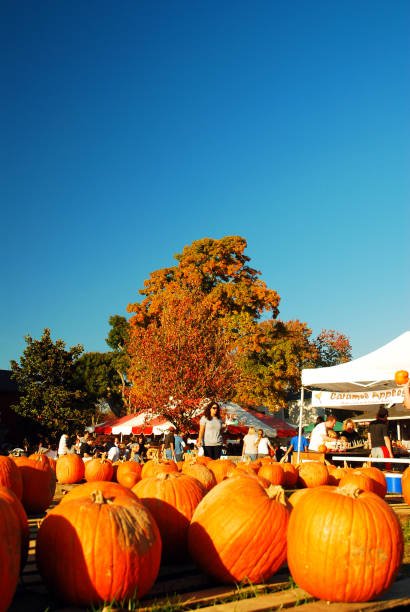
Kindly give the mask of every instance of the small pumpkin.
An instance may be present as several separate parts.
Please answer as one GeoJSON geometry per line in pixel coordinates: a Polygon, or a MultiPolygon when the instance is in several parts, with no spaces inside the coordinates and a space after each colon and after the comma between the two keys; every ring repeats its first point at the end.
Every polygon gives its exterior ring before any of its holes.
{"type": "Polygon", "coordinates": [[[364,602],[377,598],[385,592],[393,582],[399,570],[403,554],[403,536],[398,519],[387,503],[375,494],[370,492],[362,492],[354,485],[350,484],[343,487],[326,488],[322,487],[313,489],[303,496],[293,508],[290,518],[288,532],[288,565],[292,576],[297,584],[315,597],[328,601],[345,602],[364,602]]]}
{"type": "Polygon", "coordinates": [[[213,472],[204,465],[197,463],[191,463],[185,462],[182,468],[182,472],[188,475],[197,479],[204,487],[206,491],[210,490],[217,484],[213,472]]]}
{"type": "Polygon", "coordinates": [[[351,470],[340,480],[339,485],[341,487],[350,483],[355,485],[359,490],[363,491],[367,491],[371,492],[376,493],[376,482],[369,476],[364,473],[360,468],[356,470],[351,470]]]}
{"type": "Polygon", "coordinates": [[[120,504],[107,501],[95,484],[96,488],[91,498],[83,498],[74,499],[51,510],[42,522],[37,535],[36,558],[39,571],[46,585],[67,603],[75,606],[86,607],[93,605],[100,605],[108,601],[140,598],[151,588],[156,579],[159,569],[161,553],[161,541],[157,525],[148,510],[137,500],[122,498],[120,504]],[[67,551],[69,551],[76,571],[67,571],[67,551]]]}
{"type": "Polygon", "coordinates": [[[133,461],[124,461],[126,462],[119,463],[117,467],[116,478],[118,483],[122,484],[127,487],[131,489],[141,478],[142,466],[139,462],[133,461]],[[128,476],[130,473],[134,474],[134,478],[135,482],[131,487],[129,487],[129,483],[131,482],[131,478],[128,476]]]}
{"type": "Polygon", "coordinates": [[[154,477],[156,474],[163,473],[167,473],[178,472],[178,468],[176,464],[173,460],[163,460],[153,459],[148,461],[143,465],[141,473],[141,479],[154,477]]]}
{"type": "Polygon", "coordinates": [[[4,456],[0,456],[0,486],[8,488],[14,491],[14,492],[20,501],[22,499],[23,491],[23,482],[21,473],[16,464],[11,458],[4,456]]]}
{"type": "Polygon", "coordinates": [[[60,484],[68,484],[79,483],[84,479],[85,471],[85,466],[84,462],[80,456],[74,453],[63,455],[57,459],[56,470],[56,475],[57,479],[60,484]]]}
{"type": "Polygon", "coordinates": [[[40,463],[48,465],[55,473],[56,469],[56,461],[53,459],[47,456],[43,453],[38,452],[30,455],[29,454],[29,459],[32,459],[40,462],[40,463]]]}
{"type": "Polygon", "coordinates": [[[285,473],[281,465],[277,462],[271,462],[269,463],[265,463],[259,468],[258,475],[268,480],[274,485],[282,485],[285,480],[285,473]]]}
{"type": "Polygon", "coordinates": [[[224,480],[224,479],[228,478],[229,474],[236,468],[236,464],[232,461],[228,459],[224,460],[222,459],[213,460],[209,461],[206,465],[208,469],[210,469],[213,473],[218,484],[224,480]]]}
{"type": "Polygon", "coordinates": [[[300,465],[298,469],[298,482],[299,486],[311,488],[328,484],[328,471],[326,467],[323,463],[315,461],[308,461],[300,465]]]}
{"type": "Polygon", "coordinates": [[[282,487],[286,488],[293,488],[296,486],[298,479],[298,473],[294,465],[290,463],[284,463],[280,464],[283,470],[284,474],[284,479],[282,487]]]}
{"type": "Polygon", "coordinates": [[[323,453],[327,453],[328,450],[325,444],[320,444],[318,448],[318,452],[323,453]]]}
{"type": "Polygon", "coordinates": [[[11,504],[4,499],[0,498],[0,595],[0,612],[6,612],[10,605],[16,589],[19,577],[21,561],[21,531],[18,518],[11,504]]]}
{"type": "Polygon", "coordinates": [[[397,385],[404,385],[408,383],[409,377],[408,371],[402,370],[400,370],[395,372],[395,381],[397,385]]]}
{"type": "Polygon", "coordinates": [[[374,483],[374,492],[378,495],[383,499],[387,492],[387,483],[386,478],[383,472],[379,468],[372,466],[365,467],[359,468],[361,472],[372,479],[374,483]]]}
{"type": "Polygon", "coordinates": [[[112,478],[114,469],[112,463],[108,460],[104,458],[96,458],[86,462],[85,465],[85,479],[87,482],[106,481],[110,481],[112,478]]]}
{"type": "Polygon", "coordinates": [[[405,501],[409,506],[410,504],[410,467],[409,467],[403,472],[401,481],[402,489],[402,493],[405,501]]]}
{"type": "Polygon", "coordinates": [[[286,556],[286,532],[290,512],[287,508],[281,487],[271,486],[267,491],[251,476],[231,477],[216,485],[203,499],[196,508],[190,524],[188,540],[190,553],[195,562],[204,572],[220,582],[230,584],[246,580],[252,583],[262,582],[274,574],[282,565],[286,556]]]}

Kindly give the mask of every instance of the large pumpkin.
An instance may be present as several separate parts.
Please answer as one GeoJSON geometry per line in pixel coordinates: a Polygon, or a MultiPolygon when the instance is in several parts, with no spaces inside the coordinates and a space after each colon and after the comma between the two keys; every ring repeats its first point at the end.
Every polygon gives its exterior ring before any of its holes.
{"type": "Polygon", "coordinates": [[[315,461],[309,461],[301,464],[298,470],[298,482],[299,486],[308,488],[320,486],[324,485],[328,483],[328,471],[326,467],[323,463],[315,461]]]}
{"type": "Polygon", "coordinates": [[[192,558],[203,571],[222,583],[236,583],[245,580],[255,583],[264,581],[276,572],[284,562],[286,555],[286,535],[289,512],[285,506],[274,498],[279,487],[270,487],[267,492],[253,477],[244,476],[230,478],[218,484],[203,498],[194,513],[189,530],[189,547],[192,558]]]}
{"type": "Polygon", "coordinates": [[[11,505],[19,521],[21,536],[21,568],[22,570],[27,560],[29,544],[29,528],[27,515],[22,504],[13,491],[5,487],[0,487],[0,499],[4,500],[11,505]]]}
{"type": "Polygon", "coordinates": [[[351,470],[340,480],[339,485],[341,487],[350,483],[355,485],[358,488],[363,491],[368,491],[376,493],[376,482],[370,477],[364,473],[360,468],[356,470],[351,470]]]}
{"type": "Polygon", "coordinates": [[[151,515],[143,505],[136,500],[121,500],[121,504],[108,503],[97,488],[92,498],[79,498],[58,506],[47,514],[38,531],[36,550],[37,566],[47,586],[66,602],[76,606],[100,605],[104,602],[120,601],[134,597],[138,599],[148,591],[156,580],[159,568],[161,553],[161,542],[158,528],[151,515]]]}
{"type": "Polygon", "coordinates": [[[124,498],[133,500],[137,500],[136,495],[128,488],[116,483],[109,481],[100,481],[98,482],[88,482],[81,484],[70,491],[61,499],[60,504],[65,503],[83,497],[90,497],[93,492],[97,489],[101,491],[104,497],[108,502],[121,503],[120,500],[124,498]]]}
{"type": "Polygon", "coordinates": [[[132,490],[151,512],[159,528],[162,540],[164,557],[171,558],[176,558],[187,555],[187,547],[188,528],[194,511],[206,492],[198,480],[188,475],[176,472],[172,473],[161,473],[151,478],[143,478],[132,490]]]}
{"type": "Polygon", "coordinates": [[[0,612],[5,612],[9,607],[14,595],[17,585],[19,577],[21,560],[21,531],[18,518],[11,504],[7,501],[0,498],[0,600],[0,612]]]}
{"type": "Polygon", "coordinates": [[[112,478],[114,470],[112,463],[108,460],[104,458],[95,458],[85,463],[85,478],[87,482],[106,481],[110,481],[112,478]]]}
{"type": "Polygon", "coordinates": [[[21,473],[23,481],[23,493],[22,502],[25,509],[28,514],[36,514],[44,512],[51,504],[55,492],[56,484],[56,476],[52,469],[47,465],[43,465],[39,462],[25,457],[16,457],[14,460],[18,467],[21,473]]]}
{"type": "Polygon", "coordinates": [[[370,492],[362,492],[352,484],[342,487],[313,489],[301,498],[291,513],[288,532],[288,566],[296,583],[315,597],[323,600],[345,602],[364,602],[378,597],[388,589],[397,575],[403,555],[403,535],[397,517],[387,504],[375,494],[370,492]]]}
{"type": "Polygon", "coordinates": [[[298,473],[294,465],[290,463],[284,463],[280,464],[283,470],[284,474],[284,479],[282,487],[286,488],[293,488],[296,486],[298,478],[298,473]]]}
{"type": "Polygon", "coordinates": [[[17,497],[21,500],[23,493],[23,482],[21,473],[16,464],[10,457],[0,456],[0,486],[2,486],[13,490],[17,497]]]}
{"type": "Polygon", "coordinates": [[[85,471],[85,466],[84,462],[80,456],[74,453],[63,455],[58,458],[56,466],[56,474],[58,482],[62,484],[68,484],[79,483],[84,479],[85,471]]]}
{"type": "Polygon", "coordinates": [[[410,467],[409,467],[403,472],[401,481],[402,489],[402,493],[405,501],[409,506],[410,504],[410,467]]]}

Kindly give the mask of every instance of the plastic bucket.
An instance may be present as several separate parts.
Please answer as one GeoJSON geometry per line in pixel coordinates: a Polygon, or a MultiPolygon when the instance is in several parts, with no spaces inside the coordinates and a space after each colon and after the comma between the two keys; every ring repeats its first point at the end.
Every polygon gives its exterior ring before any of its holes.
{"type": "Polygon", "coordinates": [[[385,474],[387,485],[387,492],[390,493],[396,493],[401,494],[402,492],[402,486],[401,482],[402,474],[400,473],[389,473],[385,472],[385,474]]]}

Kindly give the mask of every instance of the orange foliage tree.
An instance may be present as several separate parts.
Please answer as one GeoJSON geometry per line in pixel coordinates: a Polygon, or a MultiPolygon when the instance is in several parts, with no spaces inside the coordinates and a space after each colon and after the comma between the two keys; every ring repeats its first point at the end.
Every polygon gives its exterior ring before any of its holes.
{"type": "Polygon", "coordinates": [[[202,292],[167,286],[163,291],[163,304],[156,317],[152,318],[146,326],[131,325],[127,348],[130,359],[128,377],[132,384],[130,391],[133,406],[153,414],[161,414],[182,430],[188,430],[204,398],[213,398],[223,401],[231,400],[240,377],[240,371],[236,364],[236,359],[230,348],[230,344],[218,318],[214,316],[202,292]]]}

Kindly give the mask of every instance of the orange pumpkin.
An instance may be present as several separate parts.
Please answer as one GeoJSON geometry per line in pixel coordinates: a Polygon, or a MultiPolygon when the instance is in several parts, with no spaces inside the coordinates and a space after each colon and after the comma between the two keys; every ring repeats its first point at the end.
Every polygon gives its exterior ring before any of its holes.
{"type": "Polygon", "coordinates": [[[143,465],[141,473],[141,479],[150,478],[160,473],[167,473],[178,472],[178,468],[176,464],[173,460],[161,460],[153,459],[148,461],[143,465]]]}
{"type": "Polygon", "coordinates": [[[141,478],[142,466],[139,462],[133,461],[126,461],[119,464],[118,463],[116,476],[118,483],[122,484],[127,487],[132,488],[141,478]],[[129,484],[131,481],[130,477],[125,475],[129,475],[130,473],[134,474],[134,484],[129,487],[129,484]]]}
{"type": "Polygon", "coordinates": [[[189,529],[189,550],[194,561],[204,572],[220,582],[230,584],[246,580],[252,583],[262,582],[274,574],[282,565],[286,556],[286,535],[289,512],[282,497],[282,503],[275,498],[281,488],[272,486],[266,491],[254,477],[246,475],[227,479],[215,486],[200,502],[193,515],[189,529]],[[257,527],[255,522],[257,516],[257,527]]]}
{"type": "Polygon", "coordinates": [[[341,487],[350,483],[355,485],[359,490],[363,491],[367,491],[371,492],[376,493],[376,484],[374,480],[373,480],[360,469],[350,471],[340,480],[339,485],[341,487]]]}
{"type": "Polygon", "coordinates": [[[0,612],[5,612],[9,607],[14,595],[17,585],[19,577],[21,561],[21,531],[19,521],[11,503],[0,497],[0,595],[0,612]]]}
{"type": "Polygon", "coordinates": [[[206,465],[208,469],[210,469],[213,473],[218,484],[224,480],[224,479],[228,478],[229,474],[236,468],[236,464],[232,461],[228,459],[226,460],[218,459],[209,461],[206,465]]]}
{"type": "Polygon", "coordinates": [[[290,463],[284,463],[280,464],[283,470],[284,474],[284,479],[282,487],[286,488],[293,488],[296,486],[298,478],[298,473],[294,465],[290,463]]]}
{"type": "Polygon", "coordinates": [[[14,491],[14,492],[20,501],[22,499],[23,491],[23,482],[21,473],[16,464],[11,458],[4,456],[0,456],[0,486],[8,488],[14,491]]]}
{"type": "Polygon", "coordinates": [[[188,475],[197,479],[204,487],[206,491],[210,490],[217,484],[213,472],[204,465],[196,463],[189,463],[185,462],[182,468],[182,472],[188,475]]]}
{"type": "Polygon", "coordinates": [[[18,467],[21,473],[23,481],[23,493],[22,502],[25,509],[28,514],[38,514],[44,512],[51,504],[55,492],[56,484],[56,476],[52,469],[47,465],[43,465],[37,461],[24,457],[16,457],[14,460],[18,467]]]}
{"type": "Polygon", "coordinates": [[[374,484],[374,492],[382,498],[384,498],[387,492],[387,483],[386,478],[383,472],[379,469],[375,467],[371,466],[369,467],[364,467],[360,468],[361,472],[372,479],[374,484]]]}
{"type": "Polygon", "coordinates": [[[28,456],[30,457],[28,458],[38,461],[43,464],[49,465],[49,466],[55,473],[56,469],[56,461],[53,459],[48,457],[43,453],[34,453],[28,456]]]}
{"type": "Polygon", "coordinates": [[[274,485],[282,485],[285,480],[285,473],[280,463],[274,462],[269,463],[265,463],[259,468],[258,475],[268,480],[274,485]]]}
{"type": "Polygon", "coordinates": [[[323,463],[314,461],[310,461],[308,462],[302,463],[298,469],[298,482],[299,486],[311,488],[328,484],[328,471],[326,467],[323,463]]]}
{"type": "Polygon", "coordinates": [[[205,494],[205,490],[198,480],[185,474],[175,473],[160,473],[153,477],[142,479],[132,490],[151,512],[159,528],[163,546],[163,555],[167,558],[176,558],[187,555],[187,547],[188,528],[195,509],[205,494]]]}
{"type": "Polygon", "coordinates": [[[81,484],[70,491],[61,499],[60,504],[65,503],[83,497],[89,497],[98,488],[101,492],[106,500],[119,504],[122,498],[130,499],[135,501],[137,498],[131,490],[117,483],[114,483],[110,481],[99,481],[98,483],[92,482],[81,484]]]}
{"type": "Polygon", "coordinates": [[[405,501],[409,506],[410,504],[410,467],[409,467],[403,472],[401,480],[402,492],[405,501]]]}
{"type": "Polygon", "coordinates": [[[158,574],[161,554],[161,541],[157,525],[145,507],[137,500],[121,498],[121,505],[114,502],[108,503],[97,488],[92,498],[79,498],[58,506],[47,514],[38,531],[36,550],[37,566],[46,585],[67,603],[75,606],[86,607],[114,600],[119,601],[132,598],[140,598],[151,588],[158,574]],[[67,551],[70,551],[75,571],[67,571],[67,551]]]}
{"type": "Polygon", "coordinates": [[[339,483],[342,477],[346,475],[350,470],[350,468],[336,467],[338,466],[332,465],[328,465],[327,467],[329,476],[328,479],[328,484],[333,486],[337,486],[339,483]]]}
{"type": "Polygon", "coordinates": [[[400,370],[395,373],[395,381],[397,385],[403,385],[408,383],[409,377],[408,371],[402,370],[400,370]]]}
{"type": "Polygon", "coordinates": [[[266,489],[273,485],[270,481],[263,477],[258,474],[257,474],[250,472],[249,473],[242,470],[233,470],[233,472],[229,474],[229,478],[243,477],[247,478],[251,478],[255,480],[260,484],[266,489]]]}
{"type": "MultiPolygon", "coordinates": [[[[293,509],[297,503],[307,494],[312,491],[316,491],[315,490],[320,487],[317,487],[313,488],[304,488],[295,490],[289,497],[288,500],[293,509]]],[[[336,486],[330,485],[322,485],[320,488],[334,489],[335,487],[336,486]]]]}
{"type": "Polygon", "coordinates": [[[21,534],[21,570],[22,570],[27,560],[29,544],[29,528],[27,516],[22,504],[15,494],[12,490],[1,486],[0,489],[0,499],[4,500],[11,505],[19,521],[21,534]]]}
{"type": "Polygon", "coordinates": [[[389,588],[398,573],[403,553],[403,537],[398,518],[386,503],[372,492],[362,492],[353,485],[342,487],[313,489],[303,496],[294,507],[291,514],[288,531],[288,565],[292,576],[297,584],[315,597],[328,601],[347,602],[364,602],[377,598],[389,588]]]}
{"type": "Polygon", "coordinates": [[[206,465],[213,460],[211,458],[204,455],[200,456],[196,456],[196,461],[201,464],[206,465]]]}
{"type": "Polygon", "coordinates": [[[95,458],[85,463],[85,479],[87,482],[104,481],[110,481],[112,478],[114,469],[112,464],[109,460],[102,458],[95,458]]]}
{"type": "Polygon", "coordinates": [[[80,456],[74,453],[63,455],[57,459],[56,472],[57,479],[60,484],[66,484],[79,483],[84,479],[85,471],[85,466],[84,462],[80,456]]]}
{"type": "Polygon", "coordinates": [[[325,444],[320,444],[318,448],[318,452],[322,453],[326,453],[328,450],[325,444]]]}

